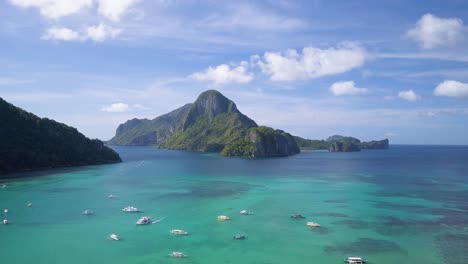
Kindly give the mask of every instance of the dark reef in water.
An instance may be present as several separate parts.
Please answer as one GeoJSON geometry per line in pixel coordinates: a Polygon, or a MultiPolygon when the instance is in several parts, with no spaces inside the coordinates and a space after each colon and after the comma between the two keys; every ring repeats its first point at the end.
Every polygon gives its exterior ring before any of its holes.
{"type": "Polygon", "coordinates": [[[443,234],[436,237],[435,241],[444,259],[446,264],[466,264],[468,260],[468,252],[467,248],[468,242],[468,234],[443,234]]]}
{"type": "Polygon", "coordinates": [[[396,252],[405,253],[398,244],[388,240],[384,240],[368,238],[361,238],[357,240],[349,243],[338,243],[334,245],[325,247],[324,250],[327,254],[337,254],[341,255],[358,254],[374,254],[390,252],[396,252]]]}

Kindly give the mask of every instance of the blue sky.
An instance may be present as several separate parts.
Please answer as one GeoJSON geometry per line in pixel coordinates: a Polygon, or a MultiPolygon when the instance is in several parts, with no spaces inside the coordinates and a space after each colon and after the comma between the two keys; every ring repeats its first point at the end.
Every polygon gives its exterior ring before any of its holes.
{"type": "Polygon", "coordinates": [[[306,138],[321,139],[333,134],[353,135],[364,140],[389,138],[391,143],[412,144],[468,144],[468,9],[468,1],[240,1],[231,4],[221,1],[120,0],[2,0],[0,4],[0,97],[42,117],[48,117],[75,127],[89,137],[107,140],[113,136],[118,125],[134,117],[153,118],[195,100],[199,93],[208,89],[217,89],[237,103],[239,109],[262,125],[272,126],[306,138]]]}

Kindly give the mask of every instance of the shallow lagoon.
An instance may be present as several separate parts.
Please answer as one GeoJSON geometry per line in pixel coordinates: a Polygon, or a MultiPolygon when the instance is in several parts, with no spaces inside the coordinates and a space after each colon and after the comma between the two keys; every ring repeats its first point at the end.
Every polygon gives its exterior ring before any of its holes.
{"type": "Polygon", "coordinates": [[[468,264],[468,147],[438,146],[393,146],[388,150],[363,151],[358,153],[305,152],[289,158],[255,159],[225,158],[209,154],[161,150],[149,147],[115,147],[125,161],[121,164],[83,167],[78,169],[47,171],[43,177],[6,182],[7,187],[0,190],[0,208],[9,208],[8,218],[13,224],[0,227],[0,254],[2,263],[204,263],[341,263],[347,255],[360,255],[374,263],[435,263],[468,264]],[[159,223],[147,226],[136,226],[135,221],[144,214],[156,218],[167,217],[159,223]],[[140,214],[123,213],[120,209],[132,204],[145,211],[140,214]],[[170,235],[169,230],[179,228],[190,232],[190,236],[176,237],[170,235]],[[190,256],[185,259],[172,259],[166,256],[176,249],[190,256]],[[306,220],[293,220],[288,216],[294,213],[306,215],[306,220]],[[322,227],[314,229],[306,227],[306,221],[319,222],[322,227]],[[118,234],[123,241],[109,241],[105,238],[112,233],[118,234]],[[215,218],[221,214],[230,216],[232,221],[218,222],[215,218]],[[234,240],[231,236],[241,232],[247,236],[247,240],[234,240]],[[238,213],[243,209],[253,210],[255,215],[244,216],[238,213]],[[86,209],[92,209],[96,215],[88,216],[80,215],[86,209]],[[117,195],[118,199],[107,199],[108,194],[117,195]],[[27,207],[29,201],[33,206],[27,207]]]}

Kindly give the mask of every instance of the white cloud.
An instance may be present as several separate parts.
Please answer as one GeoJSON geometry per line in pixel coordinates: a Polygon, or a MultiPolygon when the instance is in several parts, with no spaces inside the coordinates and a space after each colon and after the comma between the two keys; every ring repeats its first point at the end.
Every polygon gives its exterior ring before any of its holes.
{"type": "Polygon", "coordinates": [[[435,95],[440,96],[454,97],[461,98],[467,98],[468,96],[468,84],[456,81],[450,80],[446,80],[438,85],[435,89],[434,92],[435,95]]]}
{"type": "Polygon", "coordinates": [[[221,85],[231,83],[248,83],[254,79],[253,75],[247,71],[247,67],[246,62],[242,62],[240,66],[230,68],[230,66],[226,64],[222,64],[215,67],[210,67],[203,72],[197,72],[191,75],[190,77],[196,80],[201,81],[210,81],[217,85],[221,85]]]}
{"type": "Polygon", "coordinates": [[[101,42],[107,39],[113,39],[117,37],[122,31],[121,29],[112,27],[101,23],[101,24],[94,26],[87,27],[84,31],[80,32],[64,27],[52,27],[48,29],[46,34],[42,36],[42,39],[49,40],[72,41],[84,41],[89,39],[97,42],[101,42]]]}
{"type": "Polygon", "coordinates": [[[346,95],[354,95],[363,94],[368,92],[368,88],[360,88],[356,87],[354,81],[345,81],[341,82],[336,82],[331,85],[329,89],[333,94],[337,96],[346,95]]]}
{"type": "Polygon", "coordinates": [[[77,13],[82,9],[90,6],[93,4],[93,0],[9,0],[11,4],[23,8],[35,8],[39,9],[40,13],[44,16],[48,18],[55,19],[77,13]]]}
{"type": "Polygon", "coordinates": [[[210,16],[196,25],[212,29],[224,29],[228,28],[232,30],[237,29],[249,30],[276,31],[290,31],[304,28],[307,24],[302,20],[297,18],[284,16],[270,12],[265,9],[260,9],[254,5],[244,4],[239,4],[239,3],[227,9],[231,12],[221,14],[217,14],[210,16]]]}
{"type": "Polygon", "coordinates": [[[128,104],[122,103],[113,103],[113,104],[101,107],[101,111],[108,112],[126,112],[130,110],[130,106],[128,104]]]}
{"type": "Polygon", "coordinates": [[[104,16],[113,21],[118,22],[123,14],[125,14],[131,6],[139,2],[141,0],[98,0],[99,4],[98,11],[98,13],[104,16]]]}
{"type": "Polygon", "coordinates": [[[412,102],[414,102],[420,99],[421,97],[418,95],[412,90],[408,90],[406,91],[402,91],[398,93],[398,97],[405,100],[412,102]]]}
{"type": "Polygon", "coordinates": [[[263,73],[270,75],[271,80],[276,81],[290,81],[317,78],[328,75],[332,75],[346,72],[359,67],[364,63],[366,57],[366,53],[364,49],[352,43],[346,43],[336,48],[323,49],[312,47],[304,47],[301,55],[294,49],[289,49],[285,52],[266,52],[258,62],[263,73]]]}
{"type": "Polygon", "coordinates": [[[111,27],[101,23],[102,24],[100,24],[96,26],[91,26],[86,29],[86,37],[98,42],[101,42],[109,38],[113,39],[119,35],[122,31],[121,29],[111,27]]]}
{"type": "Polygon", "coordinates": [[[71,29],[64,27],[52,27],[48,29],[46,34],[42,36],[42,39],[51,40],[72,41],[80,40],[81,38],[79,33],[71,29]]]}
{"type": "Polygon", "coordinates": [[[84,8],[91,7],[97,2],[97,10],[99,14],[113,21],[118,22],[123,14],[128,11],[130,7],[139,2],[141,0],[9,0],[10,3],[21,8],[38,8],[42,16],[52,19],[57,19],[66,16],[78,13],[84,8]]]}
{"type": "Polygon", "coordinates": [[[463,21],[458,18],[440,18],[429,13],[422,16],[415,26],[407,32],[407,36],[419,43],[420,46],[426,49],[430,49],[445,46],[453,46],[463,39],[464,28],[463,21]]]}

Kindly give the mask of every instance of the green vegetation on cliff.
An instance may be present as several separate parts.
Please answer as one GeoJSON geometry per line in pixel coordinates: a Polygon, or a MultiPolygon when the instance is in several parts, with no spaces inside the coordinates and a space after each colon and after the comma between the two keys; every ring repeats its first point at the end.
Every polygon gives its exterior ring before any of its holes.
{"type": "Polygon", "coordinates": [[[300,148],[304,150],[328,150],[332,152],[348,152],[359,151],[362,149],[388,149],[389,145],[388,139],[378,141],[362,142],[358,139],[353,137],[346,137],[338,135],[334,135],[324,140],[314,140],[306,139],[299,137],[294,137],[300,148]]]}
{"type": "Polygon", "coordinates": [[[231,143],[226,146],[221,153],[222,155],[229,156],[241,156],[264,157],[283,156],[287,156],[299,153],[300,149],[294,139],[290,134],[283,131],[264,126],[250,128],[247,135],[247,136],[231,143]]]}
{"type": "Polygon", "coordinates": [[[223,155],[230,156],[286,156],[298,153],[299,149],[292,136],[282,131],[264,127],[260,127],[251,119],[240,112],[234,102],[230,100],[217,91],[209,90],[199,95],[196,101],[170,113],[151,120],[144,120],[132,119],[119,126],[115,137],[109,141],[110,144],[127,145],[154,145],[162,148],[210,152],[219,152],[223,155]]]}
{"type": "Polygon", "coordinates": [[[101,164],[120,162],[121,160],[118,154],[111,149],[105,146],[102,141],[89,139],[75,129],[64,124],[45,118],[40,118],[13,105],[0,98],[0,146],[0,175],[13,172],[52,168],[75,166],[101,164]]]}

